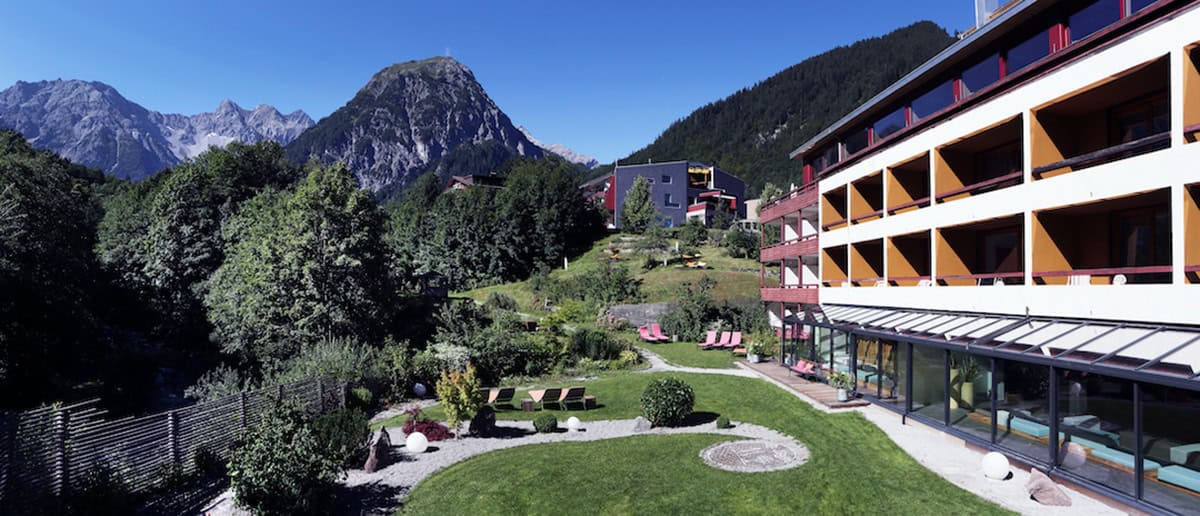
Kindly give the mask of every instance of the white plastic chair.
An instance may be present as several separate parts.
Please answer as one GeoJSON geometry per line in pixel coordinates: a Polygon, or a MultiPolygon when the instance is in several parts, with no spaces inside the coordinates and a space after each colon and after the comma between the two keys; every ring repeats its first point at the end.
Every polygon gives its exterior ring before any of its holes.
{"type": "Polygon", "coordinates": [[[1117,274],[1112,277],[1112,285],[1125,285],[1127,282],[1127,277],[1123,274],[1117,274]]]}

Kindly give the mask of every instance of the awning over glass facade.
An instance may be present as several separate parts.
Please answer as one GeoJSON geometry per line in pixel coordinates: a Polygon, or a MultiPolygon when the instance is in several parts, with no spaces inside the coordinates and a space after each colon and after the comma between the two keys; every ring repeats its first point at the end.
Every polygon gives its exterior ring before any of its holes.
{"type": "MultiPolygon", "coordinates": [[[[802,322],[829,325],[849,331],[866,331],[911,340],[958,346],[980,353],[1077,369],[1095,369],[1127,376],[1146,375],[1178,384],[1181,380],[1200,388],[1200,327],[1172,326],[1130,322],[1066,319],[1045,317],[949,312],[894,308],[828,304],[819,310],[807,309],[802,322]]],[[[794,324],[801,322],[795,317],[784,322],[794,324]]]]}

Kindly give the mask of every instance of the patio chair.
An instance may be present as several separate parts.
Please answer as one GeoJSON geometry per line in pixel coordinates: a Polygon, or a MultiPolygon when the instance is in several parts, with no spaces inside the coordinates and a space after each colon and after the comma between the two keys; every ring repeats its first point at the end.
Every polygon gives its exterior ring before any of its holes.
{"type": "Polygon", "coordinates": [[[487,403],[489,405],[507,404],[511,405],[512,399],[514,398],[516,390],[514,387],[503,387],[499,388],[493,388],[489,389],[489,393],[487,403]]]}
{"type": "Polygon", "coordinates": [[[723,346],[724,348],[731,349],[737,348],[741,346],[742,342],[742,332],[732,332],[732,340],[723,346]]]}
{"type": "Polygon", "coordinates": [[[644,341],[651,342],[656,342],[657,340],[656,338],[652,337],[647,326],[642,326],[638,328],[640,338],[644,341]]]}
{"type": "Polygon", "coordinates": [[[716,344],[716,331],[708,331],[704,342],[697,344],[703,349],[707,349],[712,346],[716,344]]]}
{"type": "Polygon", "coordinates": [[[650,325],[650,335],[660,341],[668,341],[671,339],[663,333],[660,323],[655,322],[650,325]]]}
{"type": "Polygon", "coordinates": [[[585,409],[586,409],[585,398],[585,387],[580,387],[571,387],[562,391],[558,401],[560,409],[569,409],[571,404],[577,404],[585,409]]]}
{"type": "Polygon", "coordinates": [[[546,388],[548,389],[532,390],[527,393],[537,406],[540,406],[544,411],[546,402],[558,404],[562,394],[562,388],[546,388]]]}
{"type": "Polygon", "coordinates": [[[732,332],[722,332],[721,335],[720,340],[716,343],[708,347],[711,349],[723,348],[730,343],[732,336],[732,332]]]}

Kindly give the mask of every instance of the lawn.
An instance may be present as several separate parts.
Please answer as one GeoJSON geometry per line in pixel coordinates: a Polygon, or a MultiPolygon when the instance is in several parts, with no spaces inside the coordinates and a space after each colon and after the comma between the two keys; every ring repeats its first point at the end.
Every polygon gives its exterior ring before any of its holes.
{"type": "MultiPolygon", "coordinates": [[[[697,453],[709,444],[730,438],[710,435],[644,436],[588,443],[562,443],[527,446],[482,455],[447,468],[418,485],[407,500],[402,514],[558,514],[566,512],[592,514],[693,514],[697,513],[776,514],[810,512],[825,514],[1005,514],[1005,510],[951,484],[918,464],[858,413],[825,414],[763,380],[719,375],[676,374],[695,388],[697,412],[726,415],[736,421],[748,421],[780,430],[803,441],[811,450],[811,460],[800,468],[772,473],[740,474],[712,470],[701,463],[697,453]]],[[[630,418],[640,414],[639,400],[643,387],[659,374],[622,373],[584,383],[602,406],[595,410],[570,412],[584,420],[630,418]]],[[[501,419],[528,419],[534,414],[508,410],[498,414],[501,419]]]]}
{"type": "Polygon", "coordinates": [[[736,359],[729,350],[704,350],[699,348],[696,342],[672,342],[668,343],[645,344],[641,347],[660,356],[669,363],[680,366],[704,368],[735,368],[734,363],[736,359]]]}

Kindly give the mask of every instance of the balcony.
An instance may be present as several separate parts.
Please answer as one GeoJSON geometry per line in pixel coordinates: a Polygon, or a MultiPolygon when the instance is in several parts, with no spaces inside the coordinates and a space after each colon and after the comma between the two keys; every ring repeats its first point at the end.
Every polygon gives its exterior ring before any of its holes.
{"type": "Polygon", "coordinates": [[[856,286],[876,286],[884,281],[884,249],[883,240],[868,240],[854,243],[850,247],[850,261],[851,283],[856,286]]]}
{"type": "Polygon", "coordinates": [[[936,149],[934,153],[934,185],[936,202],[941,203],[962,199],[1023,183],[1024,177],[1023,168],[1022,119],[1020,115],[936,149]]]}
{"type": "Polygon", "coordinates": [[[907,161],[888,168],[885,179],[888,203],[886,211],[890,215],[916,210],[930,205],[930,159],[927,152],[907,161]]]}
{"type": "Polygon", "coordinates": [[[817,304],[819,301],[819,290],[817,285],[800,285],[792,287],[773,287],[769,288],[765,287],[760,289],[761,300],[765,302],[776,302],[806,304],[817,304]]]}
{"type": "Polygon", "coordinates": [[[1004,217],[936,230],[936,280],[939,285],[953,286],[1007,285],[1024,284],[1024,215],[1004,217]]]}
{"type": "Polygon", "coordinates": [[[820,259],[821,280],[823,285],[829,287],[839,287],[848,280],[848,246],[842,245],[822,249],[820,259]]]}
{"type": "Polygon", "coordinates": [[[841,186],[822,194],[820,205],[822,226],[822,230],[826,231],[839,228],[847,225],[848,219],[847,201],[848,197],[847,192],[847,186],[841,186]]]}
{"type": "Polygon", "coordinates": [[[818,240],[815,234],[808,237],[797,239],[766,247],[760,250],[760,262],[773,262],[788,258],[793,258],[806,255],[816,255],[818,251],[818,240]]]}
{"type": "Polygon", "coordinates": [[[1133,283],[1171,283],[1171,238],[1170,189],[1160,190],[1080,205],[1035,212],[1033,220],[1033,274],[1035,285],[1099,285],[1133,283]]]}
{"type": "Polygon", "coordinates": [[[856,224],[881,218],[883,214],[883,176],[881,171],[852,182],[850,186],[850,223],[856,224]]]}
{"type": "Polygon", "coordinates": [[[1169,58],[1165,56],[1139,66],[1034,110],[1031,122],[1031,144],[1032,174],[1035,181],[1170,147],[1169,58]]]}
{"type": "Polygon", "coordinates": [[[932,281],[931,270],[931,259],[932,251],[930,231],[922,231],[914,233],[889,237],[886,253],[888,276],[889,284],[896,286],[915,286],[925,284],[932,281]]]}
{"type": "Polygon", "coordinates": [[[1190,143],[1195,142],[1200,138],[1200,41],[1190,46],[1185,52],[1186,57],[1184,61],[1184,132],[1185,140],[1190,143]]]}
{"type": "Polygon", "coordinates": [[[1200,284],[1200,183],[1195,183],[1185,187],[1184,213],[1185,249],[1185,272],[1187,283],[1192,284],[1200,284]]]}
{"type": "Polygon", "coordinates": [[[772,201],[762,206],[760,213],[760,220],[765,222],[777,219],[787,214],[798,212],[807,207],[818,205],[818,196],[817,183],[813,182],[795,189],[772,201]]]}

